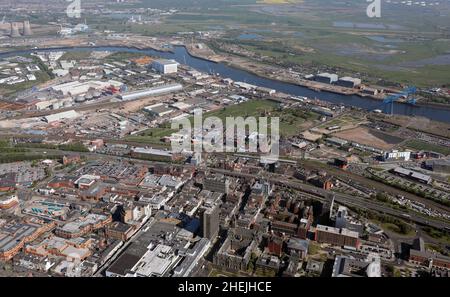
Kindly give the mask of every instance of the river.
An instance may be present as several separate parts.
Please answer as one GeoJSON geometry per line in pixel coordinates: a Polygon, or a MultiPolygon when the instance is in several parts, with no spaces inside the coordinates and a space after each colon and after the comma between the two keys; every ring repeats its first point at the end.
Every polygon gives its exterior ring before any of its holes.
{"type": "MultiPolygon", "coordinates": [[[[216,73],[225,78],[230,78],[235,81],[240,81],[268,88],[275,89],[276,91],[297,96],[305,96],[309,98],[315,98],[332,103],[358,107],[368,110],[380,109],[384,112],[390,111],[390,106],[385,105],[379,100],[354,95],[350,96],[337,94],[326,92],[319,92],[300,86],[271,79],[261,77],[243,70],[237,69],[222,63],[217,63],[198,58],[191,56],[183,46],[175,46],[172,52],[163,52],[152,49],[141,49],[124,47],[104,46],[99,47],[66,47],[46,49],[40,49],[22,50],[0,53],[0,58],[30,54],[37,51],[53,51],[57,50],[66,51],[95,51],[128,52],[141,53],[147,55],[176,60],[179,63],[188,65],[200,71],[211,73],[216,73]]],[[[450,123],[450,109],[441,108],[433,106],[416,106],[399,103],[394,103],[394,114],[413,116],[422,116],[434,120],[450,123]]]]}

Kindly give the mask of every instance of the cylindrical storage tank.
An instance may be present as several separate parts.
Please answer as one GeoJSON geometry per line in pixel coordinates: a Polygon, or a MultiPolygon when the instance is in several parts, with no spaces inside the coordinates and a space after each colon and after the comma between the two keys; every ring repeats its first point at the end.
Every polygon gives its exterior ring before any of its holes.
{"type": "Polygon", "coordinates": [[[76,103],[81,103],[86,101],[85,97],[83,96],[78,96],[75,100],[76,103]]]}

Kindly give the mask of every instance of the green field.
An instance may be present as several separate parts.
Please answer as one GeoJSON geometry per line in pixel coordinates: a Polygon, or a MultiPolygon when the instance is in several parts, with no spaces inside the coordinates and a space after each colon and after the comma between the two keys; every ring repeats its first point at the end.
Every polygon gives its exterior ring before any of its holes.
{"type": "Polygon", "coordinates": [[[450,44],[450,35],[448,29],[449,6],[445,5],[423,8],[400,5],[387,5],[383,12],[383,18],[368,18],[365,13],[367,5],[364,1],[356,0],[339,1],[319,0],[147,0],[134,3],[107,4],[107,7],[114,9],[147,7],[163,9],[178,9],[177,13],[159,18],[158,22],[150,25],[126,23],[126,18],[112,18],[108,16],[87,15],[88,22],[92,28],[99,30],[109,30],[153,36],[177,35],[178,32],[188,32],[216,30],[223,32],[208,41],[217,52],[221,47],[214,48],[214,41],[226,42],[252,51],[262,56],[271,57],[283,67],[296,67],[304,72],[333,71],[341,76],[348,75],[361,77],[366,83],[390,86],[399,83],[426,87],[450,84],[450,63],[448,59],[450,44]],[[256,34],[261,37],[256,40],[238,38],[243,33],[256,34]]]}
{"type": "Polygon", "coordinates": [[[450,155],[450,148],[448,147],[433,144],[425,142],[424,141],[411,139],[411,140],[406,141],[405,146],[412,149],[418,150],[422,150],[431,151],[439,153],[446,155],[450,155]]]}
{"type": "MultiPolygon", "coordinates": [[[[203,114],[203,120],[207,117],[218,117],[226,125],[226,117],[243,117],[244,119],[248,117],[254,117],[258,120],[259,117],[279,117],[280,123],[280,135],[286,137],[296,135],[302,131],[308,124],[317,119],[318,119],[319,115],[312,112],[295,109],[284,109],[282,110],[278,108],[278,103],[270,100],[250,100],[243,103],[229,106],[219,110],[210,112],[203,114]]],[[[170,145],[160,141],[164,137],[169,136],[173,133],[177,132],[177,130],[171,129],[169,122],[160,127],[149,129],[137,135],[128,136],[123,139],[126,141],[148,144],[170,145]]],[[[268,127],[269,133],[271,123],[269,118],[268,123],[268,127]]],[[[193,117],[190,117],[191,123],[193,126],[193,117]]]]}
{"type": "MultiPolygon", "coordinates": [[[[203,117],[214,116],[220,118],[225,123],[227,117],[251,117],[278,117],[280,121],[280,130],[281,136],[288,137],[299,133],[307,122],[317,119],[318,115],[311,112],[294,109],[279,109],[277,102],[266,100],[250,100],[240,104],[230,106],[217,111],[210,112],[203,115],[203,117]]],[[[268,121],[268,125],[270,126],[270,121],[268,121]]]]}
{"type": "Polygon", "coordinates": [[[336,118],[330,121],[328,121],[324,124],[319,126],[319,128],[326,128],[336,126],[343,126],[354,125],[359,123],[363,120],[361,118],[356,116],[350,115],[343,115],[343,116],[336,118]]]}
{"type": "Polygon", "coordinates": [[[265,116],[276,109],[278,105],[276,102],[267,100],[250,100],[243,103],[226,107],[220,110],[216,111],[209,112],[203,115],[204,119],[205,117],[214,116],[220,118],[224,123],[227,116],[228,117],[261,117],[265,116]]]}
{"type": "Polygon", "coordinates": [[[170,129],[167,125],[167,127],[152,128],[145,131],[137,135],[128,136],[123,139],[127,141],[146,144],[153,144],[164,145],[166,144],[160,140],[164,137],[169,136],[173,133],[177,132],[177,130],[170,129]]]}
{"type": "Polygon", "coordinates": [[[382,223],[382,228],[403,236],[413,236],[415,233],[415,231],[411,228],[405,232],[406,231],[402,231],[400,227],[398,225],[391,223],[382,223]]]}
{"type": "Polygon", "coordinates": [[[174,0],[167,3],[157,2],[160,7],[179,7],[180,11],[164,20],[164,24],[147,27],[137,27],[129,26],[127,30],[138,31],[144,34],[163,34],[184,31],[209,30],[222,30],[226,33],[219,40],[240,46],[264,56],[272,57],[278,62],[300,67],[313,73],[319,70],[333,70],[342,75],[358,75],[368,82],[389,85],[397,83],[412,84],[420,86],[432,86],[450,84],[450,64],[448,60],[440,62],[439,58],[449,54],[450,35],[441,29],[448,25],[449,6],[427,7],[428,12],[419,8],[408,8],[403,5],[392,6],[384,10],[382,19],[371,19],[366,16],[365,11],[367,4],[357,0],[351,0],[343,2],[320,0],[287,1],[281,0],[215,1],[202,0],[198,1],[180,1],[174,0]],[[241,33],[257,34],[261,37],[256,40],[238,38],[241,33]],[[430,13],[434,13],[434,17],[430,17],[430,13]]]}
{"type": "Polygon", "coordinates": [[[24,91],[30,89],[35,86],[39,85],[46,82],[51,79],[50,75],[45,72],[42,71],[34,73],[37,79],[34,81],[27,81],[14,85],[2,85],[0,88],[0,95],[2,95],[6,97],[10,96],[18,92],[24,91]]]}
{"type": "Polygon", "coordinates": [[[422,229],[427,233],[427,234],[441,242],[446,244],[450,244],[450,235],[444,231],[440,230],[430,227],[426,227],[422,229]]]}

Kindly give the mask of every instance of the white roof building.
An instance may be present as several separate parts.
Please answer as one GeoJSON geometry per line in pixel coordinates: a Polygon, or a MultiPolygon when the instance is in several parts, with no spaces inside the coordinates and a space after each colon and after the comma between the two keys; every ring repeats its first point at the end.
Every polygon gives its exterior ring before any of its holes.
{"type": "Polygon", "coordinates": [[[49,115],[44,117],[44,120],[48,123],[50,123],[63,120],[66,119],[72,119],[76,118],[80,116],[80,114],[73,110],[68,110],[70,111],[67,111],[59,113],[49,115]]]}

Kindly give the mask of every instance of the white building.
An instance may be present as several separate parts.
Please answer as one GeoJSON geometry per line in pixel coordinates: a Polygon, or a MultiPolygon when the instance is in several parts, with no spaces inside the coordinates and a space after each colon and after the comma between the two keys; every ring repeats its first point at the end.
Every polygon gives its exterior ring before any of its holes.
{"type": "Polygon", "coordinates": [[[157,96],[174,92],[177,92],[183,90],[183,86],[180,84],[170,84],[168,85],[164,85],[147,89],[137,91],[133,92],[129,92],[121,95],[118,97],[122,100],[132,100],[153,96],[157,96]]]}
{"type": "Polygon", "coordinates": [[[391,151],[393,152],[386,152],[383,157],[384,161],[395,160],[401,160],[408,161],[410,160],[411,152],[406,151],[404,152],[400,152],[396,150],[391,151]]]}
{"type": "Polygon", "coordinates": [[[131,272],[126,276],[144,276],[149,277],[153,276],[160,277],[164,276],[169,270],[177,261],[180,257],[175,254],[173,247],[161,244],[159,244],[153,249],[149,249],[136,264],[131,270],[131,272]]]}
{"type": "Polygon", "coordinates": [[[331,84],[336,82],[338,81],[338,77],[337,74],[324,73],[320,73],[315,76],[315,80],[319,82],[331,84]]]}
{"type": "Polygon", "coordinates": [[[65,119],[70,119],[77,118],[80,114],[73,110],[69,110],[69,111],[58,113],[50,115],[44,117],[44,120],[48,123],[50,123],[58,121],[65,119]]]}
{"type": "Polygon", "coordinates": [[[347,226],[347,218],[348,212],[347,208],[343,206],[339,206],[336,216],[335,225],[336,228],[346,228],[347,226]]]}
{"type": "Polygon", "coordinates": [[[174,60],[158,59],[160,60],[155,60],[151,65],[152,68],[157,71],[164,74],[177,73],[178,67],[178,63],[174,60]]]}
{"type": "Polygon", "coordinates": [[[164,104],[160,103],[144,107],[144,110],[149,113],[159,117],[172,113],[174,110],[165,106],[164,104]]]}

